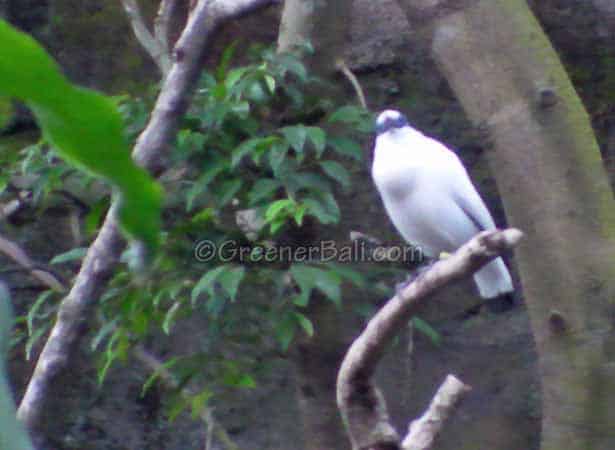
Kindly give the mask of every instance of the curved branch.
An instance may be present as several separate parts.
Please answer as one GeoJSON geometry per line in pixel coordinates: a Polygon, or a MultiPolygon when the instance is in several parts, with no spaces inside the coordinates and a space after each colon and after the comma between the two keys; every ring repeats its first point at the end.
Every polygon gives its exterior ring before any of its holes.
{"type": "Polygon", "coordinates": [[[391,449],[399,448],[399,437],[390,423],[384,400],[372,378],[376,368],[386,349],[398,332],[417,311],[421,305],[437,292],[455,281],[470,276],[488,262],[515,246],[522,239],[523,233],[515,228],[506,230],[486,231],[475,236],[447,259],[436,262],[430,269],[420,275],[397,295],[388,301],[370,321],[361,335],[353,342],[342,363],[337,379],[337,401],[354,449],[386,448],[391,449]]]}

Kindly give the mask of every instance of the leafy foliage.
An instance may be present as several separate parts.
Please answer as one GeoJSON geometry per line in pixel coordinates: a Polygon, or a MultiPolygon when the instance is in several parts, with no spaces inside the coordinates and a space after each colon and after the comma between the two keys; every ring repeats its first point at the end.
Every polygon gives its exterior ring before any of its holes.
{"type": "MultiPolygon", "coordinates": [[[[181,125],[171,157],[172,168],[160,177],[167,193],[161,247],[147,280],[137,279],[124,267],[116,273],[100,300],[99,327],[91,346],[100,356],[99,379],[101,383],[114,362],[125,360],[133,344],[155,333],[173,334],[187,316],[200,316],[206,331],[197,353],[173,356],[164,365],[178,377],[182,385],[197,376],[204,390],[190,401],[179,398],[170,405],[171,417],[188,407],[194,414],[219,395],[232,388],[250,389],[261,372],[267,370],[272,360],[258,356],[280,347],[285,351],[299,332],[309,336],[318,332],[303,311],[315,291],[339,307],[343,283],[363,284],[363,276],[351,267],[326,264],[314,259],[293,261],[276,258],[263,262],[263,252],[277,252],[289,232],[316,224],[336,224],[341,216],[335,193],[350,186],[351,172],[358,169],[363,151],[354,138],[371,129],[372,118],[366,111],[349,105],[337,107],[333,102],[310,93],[320,82],[309,74],[298,55],[262,50],[253,55],[253,63],[231,68],[234,47],[228,48],[215,71],[203,75],[190,108],[181,125]],[[211,258],[196,254],[196,244],[204,238],[218,250],[211,258]],[[240,224],[237,213],[251,211],[250,233],[240,224]]],[[[133,140],[145,124],[151,98],[132,99],[126,96],[115,98],[133,140]]],[[[41,297],[26,320],[31,344],[55,307],[48,297],[41,297]]],[[[55,178],[43,175],[43,163],[36,170],[43,194],[55,191],[70,176],[83,177],[70,171],[55,178]]],[[[108,202],[99,202],[91,207],[86,223],[93,231],[108,202]]],[[[54,265],[68,264],[83,256],[82,249],[75,249],[53,258],[54,265]]],[[[39,145],[26,150],[31,159],[49,158],[49,150],[39,145]]],[[[70,170],[64,163],[54,160],[55,171],[70,170]]]]}
{"type": "Polygon", "coordinates": [[[133,163],[124,133],[122,121],[114,103],[106,97],[96,92],[74,86],[65,79],[56,63],[33,38],[16,30],[0,19],[0,93],[26,102],[34,113],[47,141],[54,145],[62,157],[71,163],[111,182],[119,191],[119,214],[120,222],[127,233],[142,240],[152,249],[157,248],[159,229],[159,219],[162,197],[160,188],[143,169],[133,163]]]}

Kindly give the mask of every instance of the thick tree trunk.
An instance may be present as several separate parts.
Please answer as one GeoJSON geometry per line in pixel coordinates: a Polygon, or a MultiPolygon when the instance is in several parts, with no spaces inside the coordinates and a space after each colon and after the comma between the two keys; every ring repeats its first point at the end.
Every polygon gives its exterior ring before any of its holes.
{"type": "Polygon", "coordinates": [[[458,2],[402,0],[412,24],[429,23],[432,53],[472,121],[487,132],[494,148],[489,155],[510,223],[526,232],[526,238],[518,248],[516,254],[539,355],[543,396],[543,421],[542,450],[580,450],[615,448],[612,425],[615,421],[615,378],[611,363],[615,350],[615,342],[612,337],[613,312],[612,301],[615,291],[615,203],[603,168],[599,150],[588,117],[555,52],[524,0],[489,0],[458,2]]]}
{"type": "MultiPolygon", "coordinates": [[[[316,329],[314,337],[301,342],[292,354],[292,359],[297,376],[297,393],[306,439],[306,450],[340,449],[347,447],[347,440],[335,401],[335,383],[339,366],[348,344],[345,339],[342,324],[347,315],[341,312],[330,302],[317,295],[312,295],[308,313],[316,329]]],[[[306,60],[311,72],[324,78],[332,76],[336,71],[336,60],[342,57],[349,30],[352,1],[348,0],[329,1],[317,0],[285,0],[278,40],[278,51],[287,51],[310,42],[315,52],[306,60]]],[[[335,233],[338,238],[348,233],[339,229],[335,233]]]]}

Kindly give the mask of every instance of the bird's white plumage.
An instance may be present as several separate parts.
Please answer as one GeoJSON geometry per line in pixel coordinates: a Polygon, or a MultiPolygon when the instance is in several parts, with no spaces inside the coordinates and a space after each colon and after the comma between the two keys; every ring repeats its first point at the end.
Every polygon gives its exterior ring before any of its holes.
{"type": "MultiPolygon", "coordinates": [[[[372,175],[387,212],[393,223],[405,240],[421,247],[426,256],[438,256],[440,252],[452,252],[482,230],[490,230],[496,228],[493,219],[473,185],[465,169],[456,154],[439,142],[410,127],[401,113],[390,109],[380,114],[377,121],[378,128],[382,130],[384,124],[399,121],[380,133],[376,139],[372,175]],[[397,126],[401,117],[405,126],[397,126]]],[[[511,278],[502,260],[498,258],[477,272],[474,277],[482,297],[491,298],[513,290],[511,278]]]]}

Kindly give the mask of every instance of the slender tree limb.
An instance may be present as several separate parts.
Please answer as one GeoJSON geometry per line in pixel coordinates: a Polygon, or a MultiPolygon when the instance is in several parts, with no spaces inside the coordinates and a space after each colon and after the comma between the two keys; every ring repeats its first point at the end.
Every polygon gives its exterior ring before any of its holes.
{"type": "MultiPolygon", "coordinates": [[[[115,218],[116,210],[115,204],[110,210],[96,239],[90,247],[70,293],[60,304],[56,322],[40,355],[34,372],[18,410],[18,417],[31,432],[39,430],[49,391],[63,370],[67,368],[84,332],[86,321],[96,305],[96,300],[112,273],[124,246],[115,218]]],[[[179,121],[185,112],[201,72],[202,61],[209,39],[221,23],[272,3],[273,0],[236,0],[217,1],[199,0],[174,48],[174,63],[164,82],[147,126],[138,139],[133,152],[133,157],[140,165],[153,172],[157,172],[162,158],[176,134],[179,121]]]]}
{"type": "Polygon", "coordinates": [[[388,301],[369,322],[363,332],[353,343],[348,351],[339,371],[337,383],[337,402],[351,440],[353,449],[399,449],[399,437],[390,422],[383,397],[372,379],[374,372],[386,349],[394,337],[430,296],[457,280],[471,275],[491,260],[512,248],[519,242],[523,235],[521,231],[513,229],[482,232],[474,237],[447,259],[436,262],[430,269],[420,275],[398,294],[388,301]]]}
{"type": "Polygon", "coordinates": [[[363,108],[368,109],[366,99],[362,88],[357,78],[347,65],[343,59],[339,59],[336,64],[338,70],[342,72],[350,82],[354,89],[360,104],[363,108]]]}
{"type": "Polygon", "coordinates": [[[0,252],[6,255],[30,273],[30,275],[46,286],[58,292],[66,292],[66,288],[60,278],[49,269],[43,269],[42,265],[34,263],[23,249],[17,244],[4,236],[0,235],[0,252]]]}
{"type": "MultiPolygon", "coordinates": [[[[154,36],[159,43],[164,54],[168,55],[170,61],[171,52],[170,51],[170,22],[177,5],[177,0],[161,0],[158,12],[154,22],[154,36]]],[[[169,68],[170,70],[170,63],[169,68]]]]}
{"type": "Polygon", "coordinates": [[[446,420],[450,415],[452,411],[463,395],[471,389],[468,385],[466,385],[453,375],[448,375],[433,398],[427,411],[418,419],[411,422],[408,432],[402,443],[402,450],[428,450],[432,448],[435,439],[441,430],[446,420]]]}
{"type": "MultiPolygon", "coordinates": [[[[167,41],[160,41],[157,36],[152,35],[146,24],[136,0],[120,0],[129,19],[135,35],[142,46],[152,58],[157,65],[164,77],[169,71],[172,64],[167,41]]],[[[166,2],[164,0],[161,4],[161,10],[166,2]]]]}

